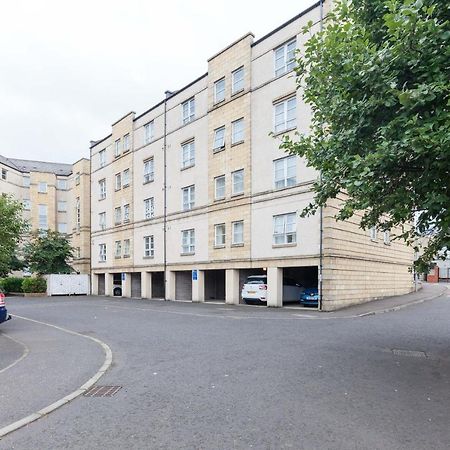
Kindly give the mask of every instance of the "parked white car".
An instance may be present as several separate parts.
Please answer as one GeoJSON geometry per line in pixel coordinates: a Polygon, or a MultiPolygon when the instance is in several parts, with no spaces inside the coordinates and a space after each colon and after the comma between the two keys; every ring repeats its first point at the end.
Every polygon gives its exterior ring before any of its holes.
{"type": "MultiPolygon", "coordinates": [[[[241,297],[244,302],[248,304],[263,304],[267,302],[267,275],[251,275],[246,280],[241,292],[241,297]]],[[[299,302],[300,294],[306,289],[294,280],[289,278],[283,278],[283,302],[299,302]]]]}

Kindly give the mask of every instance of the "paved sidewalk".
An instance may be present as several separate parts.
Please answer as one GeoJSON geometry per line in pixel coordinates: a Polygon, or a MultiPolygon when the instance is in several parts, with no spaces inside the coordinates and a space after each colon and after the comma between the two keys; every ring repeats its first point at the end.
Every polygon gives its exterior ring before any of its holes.
{"type": "Polygon", "coordinates": [[[445,295],[450,295],[450,285],[444,284],[438,284],[422,283],[422,288],[415,292],[409,294],[397,296],[388,297],[359,305],[351,306],[347,308],[324,314],[331,314],[334,316],[347,316],[351,315],[356,316],[362,316],[398,310],[411,305],[420,303],[445,295]]]}

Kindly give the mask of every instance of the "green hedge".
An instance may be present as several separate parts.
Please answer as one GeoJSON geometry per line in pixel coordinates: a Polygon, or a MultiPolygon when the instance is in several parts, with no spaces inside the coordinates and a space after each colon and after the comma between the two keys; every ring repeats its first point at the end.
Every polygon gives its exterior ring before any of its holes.
{"type": "Polygon", "coordinates": [[[28,278],[24,278],[22,284],[23,291],[26,293],[45,293],[47,289],[47,284],[45,279],[40,277],[32,277],[28,278]]]}
{"type": "Polygon", "coordinates": [[[23,292],[22,288],[23,278],[19,277],[8,277],[0,280],[0,285],[6,293],[19,293],[23,292]]]}

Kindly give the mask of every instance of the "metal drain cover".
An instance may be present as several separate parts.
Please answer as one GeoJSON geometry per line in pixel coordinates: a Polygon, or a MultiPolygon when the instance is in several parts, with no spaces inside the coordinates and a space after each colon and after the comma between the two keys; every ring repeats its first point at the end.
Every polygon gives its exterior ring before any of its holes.
{"type": "Polygon", "coordinates": [[[122,387],[123,386],[93,386],[84,393],[83,395],[87,397],[111,397],[115,395],[122,387]]]}
{"type": "Polygon", "coordinates": [[[427,358],[427,356],[425,352],[421,351],[417,351],[400,349],[392,349],[392,353],[397,356],[417,357],[418,358],[427,358]]]}

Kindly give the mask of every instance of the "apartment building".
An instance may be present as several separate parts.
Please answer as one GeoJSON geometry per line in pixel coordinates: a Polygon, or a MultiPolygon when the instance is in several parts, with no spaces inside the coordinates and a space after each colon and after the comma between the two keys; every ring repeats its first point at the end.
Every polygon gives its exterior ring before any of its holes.
{"type": "Polygon", "coordinates": [[[299,213],[313,198],[311,187],[318,175],[303,159],[285,154],[279,148],[281,136],[308,131],[311,113],[297,92],[293,68],[294,51],[303,45],[306,38],[300,31],[310,20],[318,30],[321,15],[320,6],[316,4],[256,41],[250,32],[207,60],[208,72],[177,91],[167,91],[162,100],[140,115],[130,112],[113,124],[111,134],[91,145],[91,223],[92,285],[94,294],[117,295],[175,300],[240,302],[240,290],[248,275],[267,274],[267,306],[283,306],[283,280],[288,277],[307,287],[319,286],[321,297],[320,308],[331,310],[385,296],[410,292],[414,288],[410,270],[414,253],[403,244],[373,230],[365,232],[358,227],[359,217],[343,223],[334,221],[338,201],[334,201],[312,217],[301,218],[299,213]]]}
{"type": "Polygon", "coordinates": [[[90,273],[90,216],[89,212],[90,204],[90,163],[88,159],[82,159],[73,164],[65,164],[17,159],[0,156],[0,193],[10,195],[24,204],[24,218],[29,221],[32,230],[47,229],[67,234],[71,236],[71,243],[75,250],[74,258],[72,265],[75,270],[81,273],[90,273]]]}

